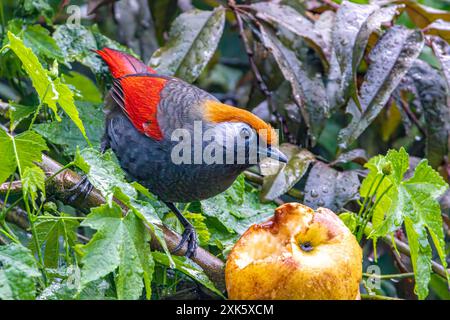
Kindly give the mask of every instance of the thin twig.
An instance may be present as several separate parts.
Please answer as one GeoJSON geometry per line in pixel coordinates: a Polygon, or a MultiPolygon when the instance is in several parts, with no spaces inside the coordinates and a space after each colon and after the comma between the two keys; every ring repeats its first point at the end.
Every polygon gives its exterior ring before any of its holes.
{"type": "Polygon", "coordinates": [[[371,274],[363,273],[363,275],[364,277],[380,279],[400,279],[414,277],[414,273],[412,272],[407,272],[409,273],[391,274],[381,275],[375,274],[371,274]]]}
{"type": "Polygon", "coordinates": [[[411,110],[406,102],[402,99],[400,99],[401,104],[400,102],[402,108],[410,119],[416,126],[424,137],[428,136],[427,135],[426,131],[424,130],[419,121],[412,111],[411,110]]]}
{"type": "Polygon", "coordinates": [[[378,295],[365,294],[361,294],[361,300],[403,300],[403,299],[391,297],[378,295]]]}

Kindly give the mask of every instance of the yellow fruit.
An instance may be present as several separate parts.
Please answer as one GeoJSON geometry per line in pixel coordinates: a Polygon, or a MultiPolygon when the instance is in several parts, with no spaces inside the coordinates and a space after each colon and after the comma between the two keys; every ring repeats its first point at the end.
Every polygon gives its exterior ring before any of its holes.
{"type": "Polygon", "coordinates": [[[332,211],[321,207],[315,211],[308,207],[297,203],[288,203],[276,208],[274,217],[264,223],[251,226],[234,246],[227,260],[225,274],[227,291],[229,299],[359,299],[359,285],[362,275],[362,250],[352,233],[332,211]]]}

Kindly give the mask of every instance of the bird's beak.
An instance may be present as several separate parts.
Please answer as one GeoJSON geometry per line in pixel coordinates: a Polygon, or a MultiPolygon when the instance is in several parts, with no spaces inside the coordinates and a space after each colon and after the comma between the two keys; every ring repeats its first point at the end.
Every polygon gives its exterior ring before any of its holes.
{"type": "Polygon", "coordinates": [[[264,157],[268,157],[275,160],[278,160],[279,162],[286,163],[288,162],[288,158],[277,148],[272,146],[270,146],[266,148],[260,148],[259,150],[259,154],[264,157]]]}

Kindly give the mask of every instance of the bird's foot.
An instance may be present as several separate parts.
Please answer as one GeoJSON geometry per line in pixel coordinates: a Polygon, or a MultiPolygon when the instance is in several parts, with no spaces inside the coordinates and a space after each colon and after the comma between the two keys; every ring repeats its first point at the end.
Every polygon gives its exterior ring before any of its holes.
{"type": "Polygon", "coordinates": [[[182,235],[181,241],[180,242],[172,252],[173,253],[174,253],[180,250],[184,245],[187,241],[187,249],[184,255],[188,258],[194,257],[198,246],[197,234],[193,226],[191,225],[187,225],[182,235]]]}
{"type": "Polygon", "coordinates": [[[70,195],[67,199],[69,203],[73,203],[77,201],[79,199],[84,202],[91,192],[94,187],[93,186],[89,181],[87,177],[88,176],[83,176],[83,177],[78,183],[68,190],[67,191],[70,195]]]}

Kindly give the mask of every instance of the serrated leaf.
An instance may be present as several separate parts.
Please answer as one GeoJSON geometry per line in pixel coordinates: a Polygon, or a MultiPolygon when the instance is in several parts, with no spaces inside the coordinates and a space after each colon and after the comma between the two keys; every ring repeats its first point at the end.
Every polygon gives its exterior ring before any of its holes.
{"type": "Polygon", "coordinates": [[[135,189],[127,182],[126,182],[124,173],[118,164],[113,161],[113,155],[111,149],[102,154],[99,151],[92,148],[88,148],[76,153],[75,164],[76,165],[85,172],[89,180],[102,194],[105,198],[108,204],[112,206],[114,194],[119,197],[121,193],[129,198],[136,198],[137,194],[135,189]]]}
{"type": "Polygon", "coordinates": [[[42,192],[45,198],[45,178],[46,178],[45,174],[41,168],[35,166],[31,167],[26,167],[24,170],[21,178],[23,189],[31,198],[34,205],[36,199],[38,190],[42,192]]]}
{"type": "Polygon", "coordinates": [[[48,71],[43,68],[38,59],[34,54],[31,49],[27,48],[20,39],[10,32],[8,32],[8,38],[10,42],[9,46],[20,59],[24,68],[31,79],[33,86],[36,90],[42,103],[47,104],[53,111],[57,120],[60,121],[61,119],[58,114],[57,106],[61,107],[76,125],[88,143],[90,143],[86,135],[85,129],[82,122],[79,117],[78,111],[74,103],[73,94],[67,86],[58,78],[54,80],[51,79],[48,71]]]}
{"type": "MultiPolygon", "coordinates": [[[[61,122],[53,121],[54,122],[34,124],[33,129],[49,141],[54,144],[62,146],[64,153],[71,156],[75,154],[77,147],[82,148],[88,147],[87,141],[83,137],[81,133],[74,124],[67,116],[63,116],[61,122]]],[[[101,105],[88,102],[83,102],[77,101],[76,106],[80,114],[80,118],[84,125],[88,136],[94,148],[100,147],[101,139],[104,133],[104,115],[102,111],[101,105]]]]}
{"type": "Polygon", "coordinates": [[[221,38],[225,22],[225,9],[221,6],[212,11],[192,10],[179,15],[173,23],[169,32],[169,39],[165,46],[157,50],[149,61],[149,65],[161,74],[178,77],[188,82],[193,82],[198,77],[213,55],[221,38]]]}
{"type": "MultiPolygon", "coordinates": [[[[177,256],[173,256],[175,264],[175,269],[181,272],[195,280],[203,285],[220,296],[223,297],[222,293],[217,289],[208,277],[204,272],[201,267],[196,264],[191,260],[185,257],[177,256]]],[[[165,266],[170,267],[168,257],[162,253],[158,252],[152,252],[153,257],[156,262],[165,266]]]]}
{"type": "Polygon", "coordinates": [[[42,151],[47,150],[48,149],[44,140],[40,135],[32,131],[26,131],[16,136],[12,136],[0,129],[0,151],[0,163],[2,164],[0,167],[0,182],[4,182],[10,175],[14,173],[19,165],[19,172],[23,174],[23,173],[26,168],[35,166],[34,162],[40,162],[42,158],[42,151]]]}
{"type": "Polygon", "coordinates": [[[91,212],[83,222],[81,226],[87,226],[97,231],[89,243],[79,247],[83,253],[81,261],[82,267],[81,283],[82,287],[93,281],[97,280],[116,270],[115,281],[118,299],[138,299],[141,295],[145,284],[147,299],[151,297],[151,282],[154,265],[148,242],[149,238],[142,221],[131,211],[123,218],[121,208],[115,203],[111,206],[105,205],[92,209],[91,212]]]}
{"type": "Polygon", "coordinates": [[[260,165],[261,167],[269,165],[270,166],[277,166],[275,173],[267,174],[263,173],[268,169],[261,169],[261,172],[264,176],[260,197],[265,200],[273,200],[285,193],[289,190],[303,177],[310,165],[315,159],[314,155],[307,150],[299,148],[297,146],[285,143],[280,145],[280,150],[289,158],[288,163],[280,167],[278,166],[279,162],[275,163],[275,161],[268,158],[264,160],[260,165]]]}
{"type": "Polygon", "coordinates": [[[102,96],[99,90],[92,80],[86,76],[80,73],[72,71],[67,74],[61,75],[65,83],[70,86],[72,90],[75,94],[74,99],[78,101],[88,102],[94,104],[101,104],[103,101],[102,96]]]}
{"type": "Polygon", "coordinates": [[[253,224],[262,222],[273,215],[273,211],[276,207],[273,203],[263,204],[259,201],[258,192],[247,184],[243,185],[244,177],[241,175],[231,187],[225,192],[209,199],[201,201],[202,214],[208,217],[216,219],[216,222],[225,228],[230,233],[234,233],[241,234],[246,231],[249,226],[253,224]],[[241,193],[243,197],[241,201],[237,202],[235,195],[241,193]]]}
{"type": "Polygon", "coordinates": [[[335,212],[337,212],[343,208],[350,201],[358,199],[358,189],[360,184],[357,172],[352,170],[348,171],[340,172],[332,168],[328,165],[322,162],[316,162],[312,168],[308,176],[305,187],[304,203],[314,209],[321,207],[325,207],[335,212]]]}
{"type": "Polygon", "coordinates": [[[403,148],[398,151],[390,150],[386,156],[378,156],[368,161],[369,174],[361,186],[361,196],[366,197],[369,193],[370,185],[378,181],[383,181],[377,190],[376,197],[378,203],[372,219],[374,229],[369,236],[375,239],[391,234],[405,223],[407,237],[411,252],[411,257],[416,280],[415,291],[421,300],[428,296],[428,285],[430,278],[432,251],[429,243],[427,230],[430,234],[444,268],[448,267],[445,258],[445,246],[441,212],[437,199],[444,193],[448,186],[440,175],[429,166],[427,160],[422,160],[417,166],[412,177],[407,180],[403,180],[409,166],[409,156],[403,148]],[[380,180],[383,176],[383,167],[390,162],[391,173],[380,180]]]}
{"type": "Polygon", "coordinates": [[[272,24],[275,28],[279,28],[280,25],[285,28],[304,39],[319,55],[325,67],[328,68],[328,61],[326,53],[323,49],[325,46],[325,42],[315,28],[313,23],[305,17],[289,6],[281,4],[269,2],[252,3],[250,7],[257,11],[257,17],[272,24]]]}
{"type": "Polygon", "coordinates": [[[360,98],[362,113],[358,108],[355,102],[352,99],[347,106],[347,112],[352,115],[352,119],[349,125],[340,131],[338,139],[340,147],[344,149],[348,148],[352,142],[358,138],[360,134],[364,131],[375,118],[388,101],[392,93],[395,89],[421,52],[424,44],[424,40],[421,32],[417,30],[410,30],[400,26],[395,26],[387,31],[378,42],[374,49],[370,52],[369,59],[371,62],[360,91],[360,98]]]}
{"type": "MultiPolygon", "coordinates": [[[[52,219],[50,215],[44,215],[45,219],[41,218],[35,224],[36,235],[43,254],[44,265],[48,268],[56,268],[60,267],[61,244],[64,244],[68,246],[74,246],[77,240],[76,231],[79,225],[78,221],[71,219],[62,219],[65,217],[72,217],[66,214],[60,214],[62,215],[52,219]],[[66,238],[68,242],[65,242],[66,238]]],[[[36,248],[34,242],[30,242],[31,248],[36,253],[36,248]]],[[[69,264],[69,261],[65,262],[69,264]]]]}
{"type": "Polygon", "coordinates": [[[10,300],[14,299],[21,300],[35,299],[36,290],[35,286],[36,278],[41,276],[40,272],[38,271],[37,264],[30,250],[21,245],[13,243],[7,244],[9,245],[0,246],[0,299],[5,300],[10,300]]]}
{"type": "Polygon", "coordinates": [[[326,120],[329,115],[329,105],[324,85],[320,74],[316,72],[311,73],[296,56],[294,52],[286,47],[275,35],[271,30],[261,27],[260,29],[263,42],[265,47],[268,48],[273,55],[280,69],[287,81],[291,84],[292,88],[293,97],[300,109],[303,118],[311,132],[314,138],[318,138],[326,120]]]}

